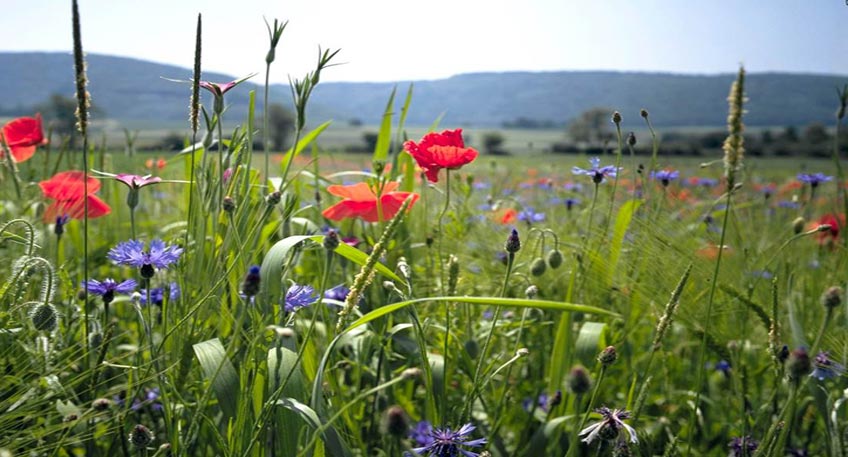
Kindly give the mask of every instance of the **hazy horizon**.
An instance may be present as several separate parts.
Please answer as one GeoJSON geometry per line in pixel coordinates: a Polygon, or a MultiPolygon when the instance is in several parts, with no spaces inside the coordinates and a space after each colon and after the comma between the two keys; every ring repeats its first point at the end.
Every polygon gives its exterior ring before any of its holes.
{"type": "MultiPolygon", "coordinates": [[[[277,49],[277,59],[271,69],[271,83],[287,83],[289,76],[299,78],[314,67],[319,45],[326,49],[342,48],[334,66],[321,75],[324,81],[351,82],[386,82],[442,79],[458,74],[487,72],[614,71],[707,75],[733,73],[741,62],[748,71],[848,75],[848,43],[839,39],[842,19],[848,18],[848,7],[843,0],[803,4],[794,0],[774,0],[767,5],[719,0],[708,4],[658,0],[637,3],[620,0],[599,3],[584,1],[529,0],[519,8],[507,0],[430,1],[424,8],[383,0],[364,1],[359,3],[331,0],[305,3],[264,0],[246,0],[237,7],[223,0],[149,1],[143,4],[94,0],[80,0],[83,46],[87,53],[113,55],[184,67],[192,66],[196,14],[203,14],[203,69],[237,77],[258,71],[257,81],[263,80],[268,40],[263,18],[290,20],[277,49]]],[[[0,18],[0,26],[16,38],[0,43],[0,51],[71,52],[70,2],[36,0],[15,3],[0,18]]]]}

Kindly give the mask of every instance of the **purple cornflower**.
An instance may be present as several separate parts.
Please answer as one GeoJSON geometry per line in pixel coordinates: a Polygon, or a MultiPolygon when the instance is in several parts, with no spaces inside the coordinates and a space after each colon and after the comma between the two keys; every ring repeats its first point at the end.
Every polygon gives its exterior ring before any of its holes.
{"type": "Polygon", "coordinates": [[[589,159],[590,163],[592,167],[588,170],[575,166],[572,169],[572,173],[576,175],[584,175],[591,176],[594,183],[599,185],[607,177],[616,177],[617,173],[620,170],[614,166],[608,166],[600,167],[600,157],[594,157],[589,159]]]}
{"type": "Polygon", "coordinates": [[[480,454],[461,448],[465,446],[472,447],[480,447],[488,441],[484,438],[468,441],[468,435],[475,430],[475,427],[469,423],[462,426],[459,430],[455,431],[449,428],[440,428],[432,429],[429,434],[432,441],[428,444],[424,446],[412,449],[412,451],[420,455],[427,455],[431,457],[457,457],[461,455],[468,457],[478,457],[480,454]]]}
{"type": "MultiPolygon", "coordinates": [[[[162,287],[150,289],[150,300],[152,304],[160,307],[163,305],[166,291],[166,288],[162,287]]],[[[173,302],[179,298],[181,292],[179,286],[176,282],[171,282],[167,288],[169,302],[173,302]]],[[[140,291],[141,297],[140,302],[143,306],[147,304],[147,289],[141,289],[140,291]]]]}
{"type": "Polygon", "coordinates": [[[718,179],[708,178],[697,177],[693,177],[689,179],[689,183],[694,186],[700,186],[708,188],[714,187],[718,185],[719,183],[718,179]]]}
{"type": "Polygon", "coordinates": [[[525,207],[522,211],[517,214],[517,220],[525,221],[529,224],[535,222],[543,222],[545,219],[545,214],[541,213],[535,212],[533,207],[525,207]]]}
{"type": "Polygon", "coordinates": [[[101,296],[103,302],[107,305],[113,301],[115,293],[126,294],[132,293],[137,286],[137,282],[133,279],[129,279],[119,283],[110,278],[108,278],[101,281],[92,279],[81,282],[81,287],[87,289],[88,293],[101,296]]]}
{"type": "Polygon", "coordinates": [[[778,202],[777,206],[782,208],[791,209],[797,209],[801,206],[798,202],[785,200],[783,201],[778,202]]]}
{"type": "Polygon", "coordinates": [[[571,211],[573,207],[579,204],[580,204],[580,200],[575,198],[569,198],[564,201],[567,210],[571,211]]]}
{"type": "Polygon", "coordinates": [[[651,179],[658,180],[666,188],[670,183],[670,182],[679,178],[679,171],[673,170],[658,170],[650,173],[651,179]]]}
{"type": "Polygon", "coordinates": [[[807,183],[813,188],[824,182],[828,182],[833,180],[833,177],[825,175],[819,172],[820,173],[807,174],[809,173],[798,173],[797,178],[800,182],[807,183]]]}
{"type": "Polygon", "coordinates": [[[831,360],[828,351],[822,351],[814,358],[814,371],[809,375],[823,382],[826,379],[831,379],[845,374],[846,368],[842,365],[831,360]]]}
{"type": "Polygon", "coordinates": [[[594,410],[602,416],[601,420],[585,428],[579,432],[578,436],[582,436],[586,435],[582,442],[589,444],[602,433],[604,438],[614,438],[620,433],[621,429],[626,430],[632,443],[638,443],[638,439],[634,428],[624,423],[623,420],[630,419],[630,413],[625,410],[615,409],[611,410],[605,406],[594,410]]]}
{"type": "Polygon", "coordinates": [[[293,284],[286,292],[284,308],[286,312],[293,312],[300,308],[311,305],[317,299],[314,288],[308,285],[303,285],[293,284]]]}
{"type": "Polygon", "coordinates": [[[731,367],[730,363],[725,360],[720,360],[720,361],[716,363],[714,367],[716,371],[722,372],[725,376],[729,376],[731,368],[731,367]]]}
{"type": "Polygon", "coordinates": [[[728,445],[730,449],[729,457],[742,457],[751,456],[757,450],[759,443],[749,436],[735,437],[728,445]]]}
{"type": "Polygon", "coordinates": [[[420,446],[426,446],[430,444],[433,440],[432,434],[433,430],[432,424],[428,421],[419,421],[413,429],[409,432],[409,436],[414,442],[420,446]]]}
{"type": "Polygon", "coordinates": [[[126,265],[140,268],[140,271],[143,278],[151,278],[155,272],[155,268],[163,269],[168,267],[179,259],[183,249],[175,245],[166,245],[161,239],[155,239],[150,242],[150,248],[146,252],[144,242],[140,240],[131,240],[120,243],[107,253],[108,258],[117,264],[126,265]]]}

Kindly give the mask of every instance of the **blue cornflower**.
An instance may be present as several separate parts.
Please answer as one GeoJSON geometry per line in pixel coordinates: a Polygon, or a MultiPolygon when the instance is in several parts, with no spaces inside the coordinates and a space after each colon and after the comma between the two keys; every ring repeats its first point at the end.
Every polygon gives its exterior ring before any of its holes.
{"type": "Polygon", "coordinates": [[[293,284],[286,292],[284,308],[286,312],[293,312],[302,307],[308,306],[317,300],[314,288],[308,285],[303,285],[293,284]]]}
{"type": "Polygon", "coordinates": [[[545,214],[535,212],[533,207],[525,207],[522,211],[517,214],[517,220],[525,221],[529,224],[535,222],[543,222],[545,219],[545,214]]]}
{"type": "MultiPolygon", "coordinates": [[[[547,393],[544,392],[538,395],[536,406],[544,412],[548,412],[549,408],[549,397],[547,393]]],[[[526,397],[522,402],[523,409],[529,413],[533,411],[534,407],[533,401],[532,397],[526,397]]]]}
{"type": "Polygon", "coordinates": [[[332,288],[325,290],[324,297],[326,299],[335,300],[341,302],[345,300],[350,291],[350,289],[343,284],[341,284],[332,288]]]}
{"type": "Polygon", "coordinates": [[[781,208],[793,209],[797,209],[801,206],[798,202],[785,200],[783,201],[778,202],[777,206],[781,208]]]}
{"type": "Polygon", "coordinates": [[[725,360],[720,360],[720,361],[716,363],[714,367],[716,371],[718,371],[722,373],[726,376],[730,376],[729,375],[731,368],[731,366],[729,362],[725,360]]]}
{"type": "MultiPolygon", "coordinates": [[[[163,306],[166,290],[166,288],[162,287],[150,289],[150,300],[154,306],[163,306]]],[[[173,302],[179,298],[181,292],[179,286],[176,282],[171,282],[167,288],[169,302],[173,302]]],[[[147,305],[147,289],[141,289],[140,292],[141,297],[140,304],[147,305]]]]}
{"type": "Polygon", "coordinates": [[[710,178],[695,177],[691,177],[688,181],[692,186],[700,186],[704,187],[709,188],[717,186],[720,182],[716,179],[710,178]]]}
{"type": "Polygon", "coordinates": [[[828,182],[833,180],[833,177],[825,175],[819,172],[820,173],[807,174],[809,173],[799,173],[796,178],[801,182],[810,184],[814,188],[820,184],[824,182],[828,182]]]}
{"type": "Polygon", "coordinates": [[[658,170],[650,173],[651,180],[652,179],[660,181],[663,186],[666,187],[670,184],[670,182],[679,178],[679,171],[671,170],[658,170]]]}
{"type": "Polygon", "coordinates": [[[261,279],[260,276],[261,267],[257,265],[251,266],[242,283],[241,292],[244,296],[249,298],[255,296],[259,292],[261,279]]]}
{"type": "Polygon", "coordinates": [[[137,282],[133,279],[129,279],[119,283],[110,278],[108,278],[101,281],[92,279],[81,282],[81,287],[87,289],[88,293],[101,296],[103,302],[107,304],[111,303],[116,292],[122,294],[129,294],[133,292],[137,286],[137,282]]]}
{"type": "Polygon", "coordinates": [[[462,426],[459,430],[455,431],[449,428],[438,428],[431,430],[429,434],[432,441],[428,444],[424,446],[412,449],[412,451],[420,455],[427,455],[431,457],[457,457],[461,455],[468,457],[478,457],[480,454],[461,448],[465,446],[472,447],[480,447],[488,441],[484,438],[468,441],[468,435],[476,428],[469,423],[462,426]]]}
{"type": "Polygon", "coordinates": [[[599,184],[604,181],[605,177],[616,177],[617,173],[620,170],[614,166],[608,166],[600,167],[600,157],[594,157],[588,160],[592,166],[589,170],[574,166],[572,169],[572,173],[576,175],[584,175],[591,176],[594,183],[599,184]]]}
{"type": "Polygon", "coordinates": [[[155,268],[163,269],[168,267],[179,259],[183,249],[175,245],[166,245],[165,242],[159,239],[155,239],[150,242],[150,248],[146,252],[144,242],[140,240],[131,240],[120,243],[107,253],[108,258],[117,264],[126,265],[140,268],[140,271],[143,278],[151,278],[155,272],[155,268]]]}
{"type": "Polygon", "coordinates": [[[763,279],[772,279],[774,275],[770,271],[766,270],[755,270],[750,272],[750,274],[755,277],[763,279]]]}
{"type": "Polygon", "coordinates": [[[622,429],[626,430],[632,443],[638,443],[638,439],[634,428],[624,423],[623,420],[630,418],[630,413],[625,410],[615,409],[611,410],[606,407],[600,407],[594,411],[602,416],[601,420],[585,428],[579,432],[578,436],[582,436],[587,435],[580,441],[589,444],[596,438],[603,433],[603,437],[616,437],[622,429]]]}
{"type": "Polygon", "coordinates": [[[143,399],[135,399],[130,407],[131,410],[136,412],[149,405],[152,411],[160,412],[164,409],[162,403],[158,401],[160,396],[160,388],[144,388],[145,391],[143,399]]]}
{"type": "Polygon", "coordinates": [[[59,239],[64,232],[64,227],[69,221],[70,217],[66,214],[60,216],[56,216],[55,221],[54,229],[54,233],[59,239]]]}
{"type": "Polygon", "coordinates": [[[570,211],[573,207],[580,204],[582,202],[578,199],[574,198],[569,198],[564,201],[566,208],[566,209],[570,211]]]}
{"type": "Polygon", "coordinates": [[[814,358],[814,371],[809,375],[823,382],[826,379],[831,379],[842,375],[846,372],[846,368],[842,365],[831,360],[828,351],[822,351],[814,358]]]}
{"type": "Polygon", "coordinates": [[[409,431],[409,436],[414,442],[420,446],[428,446],[433,440],[432,434],[433,428],[432,424],[428,421],[424,420],[425,421],[419,421],[413,429],[409,431]]]}

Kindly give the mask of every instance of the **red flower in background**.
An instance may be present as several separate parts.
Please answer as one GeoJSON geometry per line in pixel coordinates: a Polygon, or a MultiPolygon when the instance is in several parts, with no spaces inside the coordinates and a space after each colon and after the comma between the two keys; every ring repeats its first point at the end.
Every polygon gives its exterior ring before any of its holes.
{"type": "Polygon", "coordinates": [[[44,196],[54,200],[45,210],[44,219],[47,222],[55,221],[56,217],[67,216],[76,219],[84,218],[86,200],[88,203],[88,218],[95,218],[109,214],[111,209],[107,204],[94,195],[100,188],[100,181],[89,176],[87,193],[85,186],[86,181],[84,173],[80,171],[66,171],[58,173],[48,180],[39,183],[44,196]]]}
{"type": "Polygon", "coordinates": [[[823,225],[829,225],[831,229],[820,232],[816,235],[819,244],[823,245],[837,242],[839,239],[840,232],[846,223],[846,219],[845,214],[840,214],[836,215],[828,213],[823,215],[815,222],[809,225],[808,229],[811,230],[823,225]]]}
{"type": "MultiPolygon", "coordinates": [[[[23,117],[12,120],[3,126],[2,131],[2,139],[9,151],[14,162],[20,163],[30,159],[35,152],[37,146],[41,146],[47,144],[47,140],[43,135],[41,114],[36,114],[35,118],[29,117],[23,117]]],[[[4,156],[4,151],[0,148],[0,158],[4,156]]]]}
{"type": "MultiPolygon", "coordinates": [[[[324,210],[323,215],[328,219],[339,221],[349,218],[360,218],[368,222],[377,222],[380,217],[377,208],[377,197],[373,189],[365,181],[355,184],[346,186],[338,185],[332,185],[327,188],[329,193],[343,198],[342,201],[324,210]]],[[[413,204],[418,198],[417,194],[409,192],[395,192],[398,182],[387,182],[383,188],[380,198],[381,217],[383,221],[393,218],[409,195],[413,196],[413,204]]]]}
{"type": "Polygon", "coordinates": [[[477,159],[478,153],[474,148],[465,148],[461,129],[455,130],[446,130],[440,133],[428,133],[417,143],[411,140],[404,142],[404,148],[416,161],[421,168],[425,170],[427,178],[430,182],[438,182],[438,173],[442,168],[457,169],[477,159]]]}

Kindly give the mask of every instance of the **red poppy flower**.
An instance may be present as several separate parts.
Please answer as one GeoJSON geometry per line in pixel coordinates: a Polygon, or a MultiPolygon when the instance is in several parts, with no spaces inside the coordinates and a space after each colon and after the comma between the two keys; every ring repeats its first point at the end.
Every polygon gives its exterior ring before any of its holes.
{"type": "MultiPolygon", "coordinates": [[[[323,214],[326,218],[337,221],[358,217],[368,222],[377,222],[380,216],[377,209],[377,197],[373,189],[365,181],[355,184],[346,186],[338,185],[332,185],[327,188],[329,193],[343,198],[342,201],[324,210],[323,214]]],[[[394,217],[408,196],[413,195],[413,203],[418,199],[418,195],[410,192],[395,192],[398,182],[388,182],[383,188],[380,198],[380,205],[383,221],[388,220],[394,217]]]]}
{"type": "Polygon", "coordinates": [[[474,148],[465,148],[460,129],[452,130],[446,130],[440,133],[427,133],[418,144],[411,140],[404,143],[404,148],[416,161],[421,168],[425,170],[427,178],[430,182],[438,182],[438,173],[442,168],[457,169],[475,160],[479,153],[474,148]]]}
{"type": "MultiPolygon", "coordinates": [[[[37,146],[45,145],[48,141],[43,137],[42,120],[40,113],[33,118],[29,117],[23,117],[12,120],[3,126],[2,131],[2,140],[10,152],[13,160],[18,163],[23,162],[31,158],[35,151],[37,146]]],[[[3,150],[0,149],[0,158],[3,158],[3,150]]]]}
{"type": "Polygon", "coordinates": [[[94,195],[100,188],[100,181],[89,176],[87,194],[85,187],[86,180],[83,171],[66,171],[55,174],[50,180],[42,181],[39,184],[45,197],[55,200],[45,209],[44,220],[48,222],[54,221],[57,216],[67,216],[77,219],[84,218],[86,201],[88,202],[88,214],[89,218],[101,217],[110,213],[111,209],[107,204],[94,195]]]}

